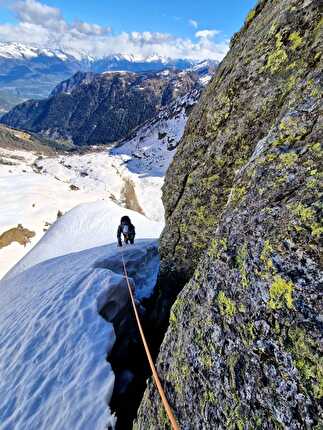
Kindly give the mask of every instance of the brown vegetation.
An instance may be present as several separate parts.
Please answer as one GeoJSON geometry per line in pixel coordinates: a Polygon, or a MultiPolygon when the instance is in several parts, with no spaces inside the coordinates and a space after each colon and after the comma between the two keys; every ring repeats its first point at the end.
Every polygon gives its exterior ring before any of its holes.
{"type": "Polygon", "coordinates": [[[29,243],[31,238],[35,236],[36,233],[23,227],[20,223],[18,226],[10,229],[6,231],[0,235],[0,249],[10,245],[10,244],[14,242],[18,242],[20,244],[26,246],[28,242],[29,243]]]}

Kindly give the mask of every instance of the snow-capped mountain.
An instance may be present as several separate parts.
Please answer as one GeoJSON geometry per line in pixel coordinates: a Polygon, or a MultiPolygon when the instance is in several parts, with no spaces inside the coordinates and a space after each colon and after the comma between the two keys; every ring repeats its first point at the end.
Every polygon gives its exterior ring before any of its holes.
{"type": "Polygon", "coordinates": [[[59,50],[37,48],[15,43],[0,43],[0,114],[21,101],[32,98],[38,99],[47,96],[56,84],[72,75],[81,68],[88,62],[59,50]]]}
{"type": "Polygon", "coordinates": [[[106,71],[131,71],[135,72],[158,71],[165,69],[169,69],[184,70],[189,69],[195,65],[196,61],[184,59],[172,59],[168,57],[164,57],[157,55],[145,56],[122,54],[110,55],[102,58],[98,58],[93,61],[90,68],[93,71],[99,73],[106,71]]]}
{"type": "MultiPolygon", "coordinates": [[[[72,58],[75,60],[86,59],[86,57],[82,55],[72,55],[65,52],[59,49],[39,48],[40,47],[29,46],[19,43],[6,43],[0,42],[0,58],[15,59],[23,59],[28,60],[39,57],[47,57],[51,58],[56,57],[62,61],[66,61],[72,58]]],[[[92,60],[89,56],[88,60],[92,60]]]]}
{"type": "Polygon", "coordinates": [[[43,56],[52,57],[56,57],[63,61],[68,61],[68,59],[73,59],[79,61],[86,61],[94,64],[96,61],[103,60],[118,62],[141,63],[152,63],[171,64],[175,65],[177,61],[182,61],[183,63],[191,66],[196,63],[196,61],[190,60],[176,59],[174,60],[169,57],[164,57],[156,54],[148,56],[138,55],[123,53],[113,54],[105,56],[97,57],[90,56],[84,52],[78,50],[68,51],[59,49],[38,47],[15,42],[0,42],[0,57],[10,59],[30,59],[43,56]]]}
{"type": "Polygon", "coordinates": [[[0,58],[23,60],[28,60],[40,57],[46,57],[51,58],[55,57],[63,61],[72,60],[86,63],[92,63],[93,71],[97,71],[98,65],[102,61],[106,61],[108,66],[111,67],[110,63],[146,63],[152,63],[176,66],[179,62],[189,68],[197,62],[190,60],[176,59],[174,60],[169,57],[164,57],[156,54],[148,56],[129,54],[124,53],[107,55],[107,56],[96,57],[90,56],[81,51],[74,50],[69,52],[60,49],[36,47],[14,42],[0,42],[0,58]]]}
{"type": "Polygon", "coordinates": [[[128,54],[117,54],[96,58],[79,51],[67,52],[59,49],[43,48],[25,45],[20,43],[0,42],[0,114],[7,111],[16,104],[27,99],[40,99],[48,96],[56,85],[69,78],[78,71],[86,72],[101,73],[105,71],[132,71],[136,72],[149,71],[159,71],[165,69],[177,69],[182,70],[190,68],[195,65],[195,61],[183,59],[172,59],[155,55],[146,57],[128,54]]]}

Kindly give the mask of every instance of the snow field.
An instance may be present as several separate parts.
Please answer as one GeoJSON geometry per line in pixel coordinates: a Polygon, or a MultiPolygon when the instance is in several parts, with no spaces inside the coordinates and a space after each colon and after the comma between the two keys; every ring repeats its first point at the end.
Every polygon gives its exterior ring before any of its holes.
{"type": "MultiPolygon", "coordinates": [[[[38,158],[35,154],[25,151],[12,151],[0,149],[1,155],[4,159],[15,163],[15,165],[0,164],[0,201],[4,203],[0,207],[0,235],[4,232],[21,224],[27,229],[37,233],[25,247],[15,242],[10,245],[0,249],[0,278],[36,244],[57,218],[58,211],[64,213],[82,203],[108,202],[115,216],[118,204],[120,218],[124,212],[125,199],[123,194],[126,180],[130,180],[140,206],[146,216],[146,220],[148,224],[153,220],[163,223],[164,212],[161,200],[161,187],[163,183],[163,177],[144,176],[129,171],[126,162],[128,155],[114,156],[105,151],[95,152],[83,155],[72,155],[38,158]],[[76,186],[79,190],[71,190],[70,186],[76,186]]],[[[114,232],[112,236],[103,235],[100,240],[100,245],[116,241],[114,232]]],[[[109,224],[109,215],[106,211],[101,222],[109,224]]],[[[91,239],[89,245],[82,248],[98,245],[91,239]]],[[[91,211],[91,217],[96,218],[95,212],[91,211]]],[[[99,235],[93,230],[93,238],[99,235]]],[[[80,250],[80,248],[73,249],[72,251],[80,250]]],[[[81,230],[78,237],[82,236],[81,230]]]]}
{"type": "MultiPolygon", "coordinates": [[[[107,301],[111,291],[119,309],[126,305],[125,300],[126,295],[122,289],[127,288],[119,269],[122,252],[130,270],[140,266],[144,272],[152,272],[156,277],[158,269],[156,241],[138,241],[134,246],[117,249],[114,245],[95,248],[45,261],[7,280],[0,281],[0,324],[1,328],[0,347],[0,413],[2,430],[32,429],[71,430],[105,430],[108,425],[113,429],[116,419],[108,408],[114,385],[114,374],[106,358],[114,343],[115,336],[112,324],[106,322],[98,313],[107,301]],[[119,288],[120,294],[115,295],[119,288]]],[[[152,279],[148,280],[142,279],[139,294],[148,295],[152,292],[152,279]]]]}
{"type": "MultiPolygon", "coordinates": [[[[90,193],[82,191],[72,191],[69,187],[69,185],[59,181],[54,177],[46,176],[33,172],[28,162],[13,166],[6,166],[0,165],[0,235],[6,231],[20,224],[25,228],[36,233],[29,244],[25,247],[15,242],[10,245],[0,249],[0,278],[37,243],[47,229],[57,218],[58,211],[65,212],[71,209],[81,203],[94,201],[107,198],[106,194],[100,191],[93,191],[90,193]]],[[[30,153],[24,152],[25,155],[30,157],[30,153]]]]}

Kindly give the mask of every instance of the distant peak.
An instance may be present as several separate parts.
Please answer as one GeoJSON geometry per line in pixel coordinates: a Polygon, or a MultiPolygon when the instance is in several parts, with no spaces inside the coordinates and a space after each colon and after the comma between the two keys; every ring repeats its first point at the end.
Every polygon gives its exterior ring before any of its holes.
{"type": "MultiPolygon", "coordinates": [[[[138,54],[126,53],[117,53],[97,56],[89,55],[85,52],[81,50],[57,48],[52,48],[44,46],[28,45],[17,42],[0,42],[0,58],[17,59],[32,59],[40,56],[51,57],[55,57],[63,61],[73,60],[91,63],[98,61],[111,61],[133,63],[153,63],[177,66],[180,64],[186,64],[186,67],[193,66],[200,62],[186,58],[172,58],[155,53],[146,56],[138,54]]],[[[209,62],[209,60],[204,60],[203,62],[209,62]]]]}

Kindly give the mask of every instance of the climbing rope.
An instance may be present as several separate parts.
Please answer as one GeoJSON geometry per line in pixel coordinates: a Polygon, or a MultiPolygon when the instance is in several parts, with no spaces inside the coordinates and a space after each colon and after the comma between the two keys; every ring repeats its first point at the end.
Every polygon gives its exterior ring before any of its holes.
{"type": "Polygon", "coordinates": [[[131,300],[137,323],[141,337],[147,357],[152,373],[154,381],[158,390],[160,396],[164,407],[170,422],[173,430],[180,430],[175,417],[173,413],[169,404],[162,386],[156,369],[152,358],[149,349],[141,324],[140,320],[136,306],[133,294],[129,280],[123,254],[122,253],[122,258],[124,273],[126,280],[131,300]]]}

